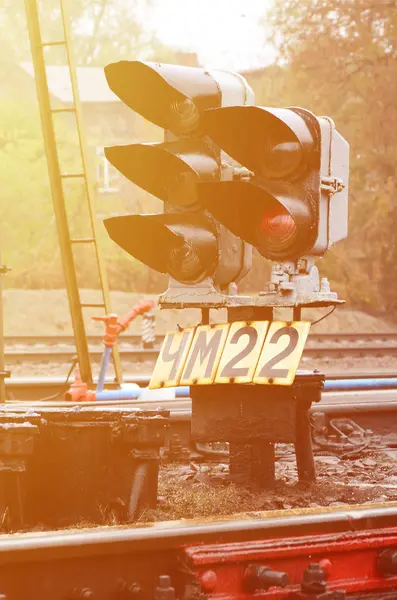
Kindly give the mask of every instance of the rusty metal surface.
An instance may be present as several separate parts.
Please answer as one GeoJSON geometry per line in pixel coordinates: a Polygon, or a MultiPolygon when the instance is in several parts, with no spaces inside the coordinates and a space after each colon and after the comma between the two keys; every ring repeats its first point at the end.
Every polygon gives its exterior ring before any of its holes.
{"type": "Polygon", "coordinates": [[[289,387],[254,386],[242,384],[238,386],[225,384],[221,386],[191,387],[192,405],[192,436],[198,441],[238,441],[261,438],[268,440],[283,442],[293,442],[296,438],[297,410],[309,410],[312,402],[320,401],[324,376],[319,373],[300,372],[297,376],[293,385],[289,387]]]}
{"type": "Polygon", "coordinates": [[[321,580],[321,592],[346,591],[350,594],[372,593],[374,598],[386,598],[382,594],[392,590],[397,591],[397,577],[394,570],[395,549],[397,545],[397,503],[366,507],[351,507],[328,509],[309,509],[255,513],[196,521],[190,520],[125,527],[82,529],[0,536],[0,593],[8,600],[25,600],[29,597],[45,600],[94,598],[98,600],[144,598],[181,598],[191,600],[200,597],[244,598],[260,590],[261,597],[319,599],[317,584],[321,580]],[[311,577],[309,573],[321,569],[323,573],[320,579],[311,577]],[[268,587],[269,576],[274,586],[268,587]]]}
{"type": "Polygon", "coordinates": [[[179,521],[160,522],[130,526],[83,528],[41,533],[8,534],[0,536],[0,565],[38,560],[102,555],[112,553],[119,554],[132,551],[161,550],[177,548],[183,545],[192,544],[197,545],[197,541],[208,543],[221,543],[254,540],[277,538],[282,539],[294,536],[365,531],[370,531],[395,527],[397,522],[397,503],[384,503],[378,505],[286,510],[248,513],[196,520],[190,519],[179,521]]]}
{"type": "Polygon", "coordinates": [[[308,596],[313,599],[336,590],[350,594],[388,591],[393,590],[397,594],[397,551],[391,549],[397,547],[397,527],[384,530],[336,533],[319,535],[228,544],[208,545],[187,548],[186,552],[199,575],[202,586],[211,592],[211,597],[235,597],[245,593],[261,592],[261,597],[284,598],[308,596]]]}
{"type": "Polygon", "coordinates": [[[76,407],[68,408],[64,407],[35,407],[35,411],[0,412],[0,487],[3,492],[0,496],[1,530],[17,530],[36,527],[55,528],[85,523],[101,524],[134,520],[145,507],[155,507],[157,498],[157,486],[160,449],[164,444],[169,412],[158,410],[143,412],[135,408],[113,406],[113,411],[100,407],[76,407]]]}
{"type": "MultiPolygon", "coordinates": [[[[14,377],[7,382],[7,400],[34,401],[39,401],[42,399],[47,398],[60,401],[61,397],[67,386],[65,383],[65,377],[56,377],[52,376],[40,377],[14,377]]],[[[395,370],[383,370],[379,372],[365,371],[349,371],[348,374],[349,379],[360,379],[368,377],[373,379],[394,378],[397,374],[395,370]]],[[[151,374],[147,373],[139,373],[125,377],[125,383],[136,383],[141,387],[147,386],[151,378],[151,374]]],[[[327,380],[343,379],[347,373],[329,373],[325,369],[327,380]]],[[[108,380],[105,386],[112,390],[117,385],[108,380]]],[[[394,391],[396,400],[397,398],[397,393],[394,391]]]]}

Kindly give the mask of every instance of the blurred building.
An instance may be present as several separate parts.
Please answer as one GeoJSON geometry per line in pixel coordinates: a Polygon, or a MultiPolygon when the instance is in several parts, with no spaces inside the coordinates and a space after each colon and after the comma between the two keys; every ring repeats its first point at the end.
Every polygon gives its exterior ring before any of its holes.
{"type": "MultiPolygon", "coordinates": [[[[77,77],[84,120],[84,128],[90,157],[95,166],[96,189],[99,196],[114,195],[131,198],[131,185],[105,158],[103,148],[109,145],[126,144],[141,141],[161,141],[163,137],[163,130],[148,122],[120,101],[116,95],[110,90],[102,67],[77,67],[77,77]]],[[[69,70],[67,66],[52,65],[47,67],[49,88],[53,107],[61,106],[70,107],[73,101],[69,70]]],[[[32,63],[24,62],[20,64],[17,87],[21,89],[30,88],[34,97],[34,71],[32,63]]],[[[267,68],[248,71],[242,73],[256,92],[261,88],[264,80],[268,79],[267,86],[272,78],[265,78],[267,68]]],[[[196,53],[175,52],[173,63],[196,67],[200,65],[196,53]]],[[[61,118],[66,121],[75,118],[71,115],[63,114],[61,118]]],[[[134,196],[139,201],[142,194],[135,188],[134,196]]],[[[74,124],[70,121],[70,131],[74,124]]]]}
{"type": "MultiPolygon", "coordinates": [[[[105,158],[103,148],[107,146],[132,143],[140,141],[161,141],[163,137],[163,130],[148,122],[120,101],[118,97],[110,90],[102,67],[77,67],[77,79],[84,120],[84,127],[90,158],[95,164],[95,176],[98,195],[103,196],[110,194],[116,194],[120,196],[131,196],[131,189],[130,184],[105,158]]],[[[48,84],[53,107],[70,107],[73,101],[72,90],[68,66],[53,65],[47,67],[48,84]]],[[[34,93],[34,69],[32,63],[24,62],[19,65],[20,69],[15,81],[17,88],[24,90],[32,88],[34,93]]],[[[199,66],[197,55],[193,53],[175,52],[174,63],[189,66],[199,66]]],[[[75,118],[71,115],[64,114],[60,117],[66,121],[75,118]]],[[[70,122],[70,131],[74,124],[70,122]]]]}

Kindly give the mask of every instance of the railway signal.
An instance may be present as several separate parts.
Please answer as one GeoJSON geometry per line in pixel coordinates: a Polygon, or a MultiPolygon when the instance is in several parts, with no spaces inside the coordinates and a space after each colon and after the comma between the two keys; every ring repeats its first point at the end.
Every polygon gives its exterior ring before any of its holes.
{"type": "Polygon", "coordinates": [[[287,304],[320,302],[329,303],[337,299],[324,281],[321,289],[314,258],[325,254],[331,245],[345,238],[347,234],[347,188],[349,168],[349,147],[328,117],[317,117],[307,110],[299,108],[278,109],[253,106],[233,106],[206,110],[202,118],[203,128],[210,138],[243,167],[234,171],[232,180],[199,182],[199,201],[221,222],[236,235],[256,247],[263,256],[275,262],[268,294],[262,297],[263,303],[287,304]]]}
{"type": "Polygon", "coordinates": [[[144,143],[105,148],[105,154],[110,162],[131,181],[163,201],[166,207],[163,214],[117,216],[105,220],[105,225],[111,238],[130,254],[148,266],[170,276],[169,290],[159,299],[163,306],[186,306],[223,305],[231,284],[242,278],[250,267],[251,249],[242,239],[229,231],[202,207],[198,193],[198,182],[219,182],[232,176],[232,167],[223,163],[221,151],[203,131],[202,117],[205,110],[230,105],[246,105],[254,103],[253,93],[244,78],[234,73],[222,72],[208,72],[203,69],[132,61],[122,61],[106,66],[105,73],[109,86],[118,97],[133,110],[165,130],[165,141],[161,143],[144,143]]]}

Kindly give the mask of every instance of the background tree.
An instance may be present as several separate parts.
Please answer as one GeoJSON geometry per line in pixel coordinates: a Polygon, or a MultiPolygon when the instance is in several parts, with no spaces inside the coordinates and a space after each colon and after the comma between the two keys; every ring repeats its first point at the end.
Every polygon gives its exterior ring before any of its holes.
{"type": "MultiPolygon", "coordinates": [[[[152,5],[154,0],[74,0],[63,0],[71,22],[73,38],[73,49],[78,65],[102,66],[107,63],[121,58],[135,56],[142,59],[158,59],[165,60],[172,57],[172,52],[160,42],[154,32],[150,29],[145,21],[146,9],[152,5]]],[[[16,62],[31,60],[27,30],[25,8],[23,0],[9,0],[0,13],[1,44],[13,54],[16,62]]],[[[61,24],[59,0],[39,0],[40,20],[43,36],[46,40],[63,39],[61,24]]],[[[48,64],[64,64],[65,58],[62,49],[48,48],[48,64]]]]}
{"type": "Polygon", "coordinates": [[[338,129],[351,144],[350,206],[349,238],[326,256],[321,267],[338,283],[339,290],[357,306],[364,308],[383,307],[397,315],[396,280],[397,243],[396,226],[397,220],[396,189],[397,181],[395,163],[397,147],[397,2],[386,0],[337,0],[331,3],[321,0],[276,0],[267,18],[265,27],[271,31],[271,37],[278,50],[278,63],[277,84],[269,89],[264,78],[258,95],[260,101],[288,105],[300,105],[310,109],[316,114],[330,115],[335,121],[338,129]]]}
{"type": "MultiPolygon", "coordinates": [[[[0,65],[5,93],[0,102],[0,172],[2,184],[0,203],[1,242],[4,256],[12,269],[6,285],[20,287],[63,287],[64,283],[55,221],[49,186],[48,175],[39,116],[33,87],[24,95],[27,77],[18,67],[20,62],[31,60],[24,1],[9,2],[0,11],[0,65]]],[[[173,61],[173,55],[142,22],[152,0],[63,0],[72,24],[73,49],[78,65],[103,66],[107,63],[125,57],[169,61],[173,61]]],[[[100,235],[109,267],[109,279],[115,289],[160,290],[164,287],[160,276],[134,260],[110,241],[102,225],[100,235]]],[[[62,39],[59,0],[39,1],[42,36],[45,40],[62,39]]],[[[77,156],[74,128],[57,120],[57,134],[63,170],[72,172],[80,169],[73,165],[77,156]]],[[[81,189],[73,189],[68,195],[69,219],[76,235],[87,226],[88,216],[82,212],[81,189]]],[[[98,282],[93,280],[92,257],[83,256],[78,259],[78,276],[84,287],[96,287],[98,282]]],[[[130,203],[133,211],[150,212],[155,201],[137,189],[130,203]]],[[[49,49],[46,59],[46,64],[66,64],[64,49],[49,49]]],[[[109,215],[109,199],[97,202],[99,217],[109,215]]],[[[113,197],[111,207],[115,210],[124,210],[126,201],[113,197]]],[[[103,131],[98,131],[97,146],[103,141],[103,131]]]]}

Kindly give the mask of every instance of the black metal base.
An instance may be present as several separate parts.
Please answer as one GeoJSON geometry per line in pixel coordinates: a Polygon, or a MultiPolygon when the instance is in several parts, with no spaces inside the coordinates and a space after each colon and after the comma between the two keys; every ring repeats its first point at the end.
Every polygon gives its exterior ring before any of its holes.
{"type": "Polygon", "coordinates": [[[55,528],[86,524],[111,524],[135,520],[144,508],[156,507],[160,448],[164,445],[166,428],[169,420],[169,411],[156,410],[143,412],[133,407],[85,407],[73,408],[66,405],[62,407],[37,407],[29,414],[24,407],[15,406],[13,413],[0,413],[0,530],[18,530],[33,527],[55,528]]]}
{"type": "Polygon", "coordinates": [[[309,412],[312,403],[320,401],[321,391],[325,378],[323,374],[311,372],[298,372],[292,386],[244,385],[234,384],[191,387],[192,407],[192,440],[199,442],[230,442],[230,468],[231,478],[237,482],[262,488],[272,484],[275,478],[274,443],[293,443],[295,447],[299,479],[303,481],[315,481],[315,471],[310,429],[309,412]]]}

